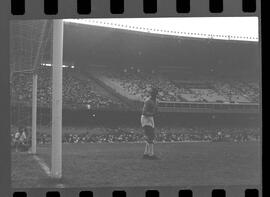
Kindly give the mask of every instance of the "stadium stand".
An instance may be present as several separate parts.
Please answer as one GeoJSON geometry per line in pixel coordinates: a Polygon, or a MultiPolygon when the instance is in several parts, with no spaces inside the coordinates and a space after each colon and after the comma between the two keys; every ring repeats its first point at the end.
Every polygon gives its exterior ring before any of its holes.
{"type": "MultiPolygon", "coordinates": [[[[207,127],[162,127],[156,129],[157,136],[156,139],[157,142],[180,142],[203,141],[207,142],[230,141],[234,142],[255,141],[260,140],[258,128],[242,128],[232,127],[234,128],[224,127],[215,128],[207,127]]],[[[136,143],[145,141],[143,133],[140,128],[133,127],[127,126],[119,126],[114,128],[106,127],[84,128],[80,128],[78,133],[78,127],[63,127],[63,143],[108,143],[131,142],[136,143]]],[[[51,143],[51,135],[48,128],[44,127],[40,127],[37,136],[37,140],[39,144],[46,144],[51,143]]],[[[11,136],[14,142],[15,134],[18,128],[12,126],[11,136]]],[[[29,139],[30,135],[28,133],[28,142],[32,141],[29,139]]]]}
{"type": "Polygon", "coordinates": [[[96,76],[102,81],[114,89],[121,94],[131,99],[136,100],[140,100],[140,101],[144,100],[147,95],[147,92],[151,86],[157,86],[160,90],[158,97],[159,101],[184,101],[178,94],[179,89],[171,82],[165,78],[160,75],[145,73],[141,72],[138,68],[135,72],[127,72],[124,68],[124,71],[101,71],[103,72],[98,71],[94,71],[96,76]]]}
{"type": "MultiPolygon", "coordinates": [[[[88,79],[82,78],[79,72],[75,72],[70,69],[64,69],[63,76],[63,106],[67,108],[73,106],[76,108],[85,108],[88,104],[92,109],[103,108],[123,108],[126,106],[115,98],[101,91],[101,88],[95,82],[88,79]]],[[[11,85],[12,99],[13,104],[17,102],[24,103],[30,105],[32,98],[32,77],[31,73],[14,73],[12,79],[11,85]]],[[[51,68],[41,67],[38,71],[38,106],[48,107],[51,103],[51,95],[52,91],[51,84],[51,68]]]]}
{"type": "Polygon", "coordinates": [[[224,80],[207,80],[207,76],[199,82],[194,81],[192,75],[190,80],[186,81],[180,80],[170,80],[170,77],[158,73],[152,74],[150,72],[134,69],[127,71],[126,69],[122,70],[111,70],[91,71],[98,79],[106,84],[122,95],[130,99],[143,101],[146,96],[148,87],[157,86],[160,90],[158,97],[158,101],[181,102],[208,102],[212,103],[219,102],[223,103],[227,102],[234,103],[245,103],[258,102],[259,92],[258,86],[251,86],[246,83],[241,82],[234,79],[229,82],[224,80]]]}
{"type": "MultiPolygon", "coordinates": [[[[207,76],[199,81],[190,76],[190,80],[178,80],[170,79],[170,76],[159,73],[154,73],[137,68],[120,70],[118,69],[93,70],[84,72],[69,68],[65,68],[63,75],[63,106],[66,108],[85,108],[88,104],[92,109],[109,108],[116,108],[123,109],[128,107],[123,98],[127,100],[143,101],[147,95],[148,89],[152,86],[157,86],[160,90],[158,97],[158,101],[175,102],[225,103],[258,103],[259,99],[259,84],[253,81],[245,82],[235,79],[227,80],[207,79],[207,76]],[[113,95],[113,90],[117,93],[113,95]],[[117,99],[117,94],[120,96],[117,99]]],[[[12,101],[23,103],[30,105],[32,97],[32,82],[31,73],[13,73],[11,85],[12,101]]],[[[51,69],[47,67],[41,67],[38,71],[38,105],[48,107],[51,103],[51,69]]]]}

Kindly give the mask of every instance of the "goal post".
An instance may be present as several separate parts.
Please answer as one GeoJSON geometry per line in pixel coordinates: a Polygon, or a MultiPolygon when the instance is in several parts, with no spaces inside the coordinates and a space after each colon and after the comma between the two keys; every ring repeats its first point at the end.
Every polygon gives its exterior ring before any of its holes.
{"type": "Polygon", "coordinates": [[[61,178],[62,174],[62,88],[63,44],[63,39],[64,23],[62,19],[58,20],[12,20],[10,23],[10,68],[11,100],[12,104],[11,109],[11,122],[14,132],[20,127],[31,127],[31,132],[29,128],[30,148],[29,153],[35,154],[38,152],[37,145],[40,139],[43,144],[43,138],[39,139],[37,133],[40,129],[40,133],[51,129],[51,176],[55,178],[61,178]]]}
{"type": "Polygon", "coordinates": [[[37,123],[37,79],[38,77],[36,72],[34,72],[32,78],[33,82],[32,89],[32,130],[31,147],[31,152],[32,154],[36,154],[36,141],[37,123]]]}
{"type": "Polygon", "coordinates": [[[62,83],[63,49],[63,19],[58,19],[53,21],[53,48],[52,71],[52,126],[52,146],[51,175],[54,178],[62,178],[62,83]]]}
{"type": "MultiPolygon", "coordinates": [[[[36,154],[36,148],[37,140],[36,136],[37,130],[37,87],[37,82],[38,76],[37,72],[39,64],[41,57],[41,51],[43,47],[42,44],[39,44],[37,48],[37,54],[35,57],[32,67],[33,67],[32,86],[32,128],[31,147],[31,152],[32,154],[36,154]]],[[[46,28],[48,27],[47,24],[48,24],[46,20],[42,25],[41,31],[40,40],[44,40],[46,28]]]]}

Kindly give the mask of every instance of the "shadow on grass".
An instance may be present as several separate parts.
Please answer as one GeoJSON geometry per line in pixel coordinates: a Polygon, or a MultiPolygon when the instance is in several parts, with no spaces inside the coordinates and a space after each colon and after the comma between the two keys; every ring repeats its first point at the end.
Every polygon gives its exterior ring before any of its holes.
{"type": "Polygon", "coordinates": [[[64,188],[68,187],[69,184],[70,186],[70,182],[68,182],[66,178],[58,178],[46,177],[48,178],[40,179],[40,183],[43,185],[46,185],[46,187],[59,188],[64,188]]]}

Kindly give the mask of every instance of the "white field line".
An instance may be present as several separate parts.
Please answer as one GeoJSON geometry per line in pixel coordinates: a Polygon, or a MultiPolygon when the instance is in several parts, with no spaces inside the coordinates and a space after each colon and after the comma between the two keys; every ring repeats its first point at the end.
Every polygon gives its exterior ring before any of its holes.
{"type": "MultiPolygon", "coordinates": [[[[45,162],[40,158],[37,156],[35,155],[33,156],[34,158],[39,164],[46,174],[47,176],[51,177],[50,169],[49,168],[45,162]]],[[[57,188],[64,188],[67,186],[61,183],[58,183],[54,186],[57,188]]]]}
{"type": "Polygon", "coordinates": [[[41,159],[39,157],[35,155],[33,156],[35,160],[36,160],[47,175],[50,176],[51,174],[50,175],[50,170],[46,163],[41,159]]]}

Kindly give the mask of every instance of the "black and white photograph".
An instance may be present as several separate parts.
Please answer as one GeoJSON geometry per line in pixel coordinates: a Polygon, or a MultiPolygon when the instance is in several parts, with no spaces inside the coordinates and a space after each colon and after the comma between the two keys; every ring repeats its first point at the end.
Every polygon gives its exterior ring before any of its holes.
{"type": "Polygon", "coordinates": [[[135,187],[238,185],[261,185],[261,143],[262,139],[260,38],[258,17],[191,17],[179,18],[170,17],[166,18],[116,18],[17,20],[10,20],[9,60],[10,64],[10,109],[11,179],[13,188],[135,187]]]}

